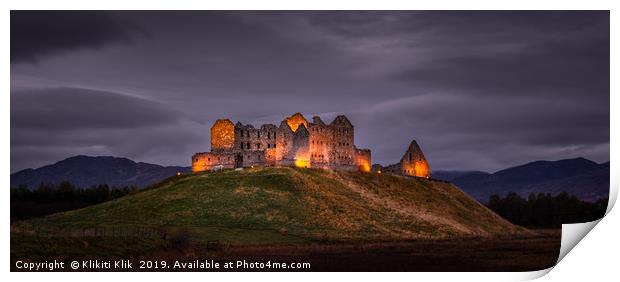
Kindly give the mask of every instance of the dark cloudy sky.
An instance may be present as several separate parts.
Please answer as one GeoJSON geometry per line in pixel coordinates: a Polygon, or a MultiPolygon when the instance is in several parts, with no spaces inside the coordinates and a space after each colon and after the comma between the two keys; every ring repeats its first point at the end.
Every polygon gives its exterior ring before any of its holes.
{"type": "Polygon", "coordinates": [[[355,126],[357,147],[372,149],[373,162],[385,164],[397,162],[412,139],[417,139],[433,169],[472,169],[492,171],[535,160],[585,157],[598,162],[609,161],[609,60],[609,15],[608,11],[570,12],[529,11],[515,12],[224,12],[188,11],[164,12],[11,12],[11,171],[48,164],[76,154],[124,156],[135,160],[168,165],[189,165],[192,153],[209,150],[210,126],[219,117],[256,125],[267,122],[278,123],[284,116],[300,111],[308,118],[318,114],[328,123],[338,114],[346,114],[355,126]]]}

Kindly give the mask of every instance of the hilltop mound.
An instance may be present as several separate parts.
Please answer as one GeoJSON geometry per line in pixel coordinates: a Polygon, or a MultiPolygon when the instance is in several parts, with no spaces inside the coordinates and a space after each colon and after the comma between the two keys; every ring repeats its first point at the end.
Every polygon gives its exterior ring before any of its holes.
{"type": "Polygon", "coordinates": [[[423,179],[409,179],[393,175],[352,172],[338,172],[310,169],[286,168],[264,168],[239,171],[209,172],[175,177],[139,192],[113,201],[75,211],[67,212],[29,221],[34,224],[38,223],[62,227],[175,226],[185,228],[200,240],[224,240],[232,242],[254,244],[292,242],[303,242],[315,240],[402,240],[420,238],[444,238],[456,236],[494,236],[529,232],[504,220],[451,184],[423,179]]]}

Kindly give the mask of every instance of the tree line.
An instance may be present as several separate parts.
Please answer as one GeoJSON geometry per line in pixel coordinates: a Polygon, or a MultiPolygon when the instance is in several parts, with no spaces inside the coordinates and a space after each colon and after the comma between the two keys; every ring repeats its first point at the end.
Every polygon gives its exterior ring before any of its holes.
{"type": "Polygon", "coordinates": [[[74,185],[67,181],[56,184],[42,184],[33,190],[24,185],[12,188],[10,192],[10,210],[11,222],[45,215],[77,209],[111,200],[127,195],[137,190],[137,188],[132,186],[118,187],[111,187],[106,184],[95,185],[88,188],[81,188],[74,185]]]}
{"type": "Polygon", "coordinates": [[[535,228],[559,228],[563,224],[584,222],[588,222],[602,218],[606,212],[608,198],[600,199],[595,202],[589,202],[583,201],[576,197],[563,192],[554,196],[548,193],[540,193],[536,194],[532,193],[525,199],[516,193],[510,192],[503,198],[496,194],[490,196],[487,207],[511,223],[526,227],[535,228]]]}

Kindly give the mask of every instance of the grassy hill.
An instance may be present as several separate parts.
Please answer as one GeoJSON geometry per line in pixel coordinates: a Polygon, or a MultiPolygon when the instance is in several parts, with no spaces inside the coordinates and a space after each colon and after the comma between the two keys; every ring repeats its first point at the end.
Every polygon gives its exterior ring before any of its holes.
{"type": "Polygon", "coordinates": [[[139,192],[119,199],[83,209],[58,214],[14,224],[13,231],[24,225],[41,226],[52,226],[61,230],[82,230],[90,228],[115,228],[119,229],[139,226],[165,228],[177,231],[181,229],[197,241],[221,240],[237,244],[293,243],[315,241],[403,240],[421,238],[440,238],[470,236],[492,236],[528,232],[511,224],[498,216],[451,184],[421,179],[410,179],[384,174],[366,174],[354,172],[335,172],[311,169],[283,168],[265,168],[240,171],[210,172],[175,177],[139,192]]]}

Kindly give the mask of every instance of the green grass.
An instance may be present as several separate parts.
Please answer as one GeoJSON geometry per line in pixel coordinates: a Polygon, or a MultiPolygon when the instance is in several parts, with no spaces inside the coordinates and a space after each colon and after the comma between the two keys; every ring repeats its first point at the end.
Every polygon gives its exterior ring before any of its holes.
{"type": "Polygon", "coordinates": [[[64,246],[86,244],[91,249],[103,248],[112,254],[125,248],[140,250],[164,247],[174,234],[183,230],[191,240],[201,243],[217,240],[239,245],[268,244],[292,244],[319,241],[381,241],[472,236],[491,236],[512,234],[526,231],[507,222],[450,184],[419,179],[407,179],[392,175],[291,168],[262,168],[240,171],[209,172],[182,176],[169,179],[144,190],[115,200],[86,208],[12,224],[11,249],[12,254],[34,252],[46,242],[53,245],[54,253],[62,254],[64,246]],[[120,240],[116,238],[105,239],[103,244],[92,238],[53,238],[38,239],[23,231],[33,227],[56,228],[78,232],[90,228],[156,228],[166,233],[166,238],[145,238],[121,239],[124,243],[105,248],[106,240],[120,240]],[[133,241],[130,247],[123,245],[133,241]]]}

